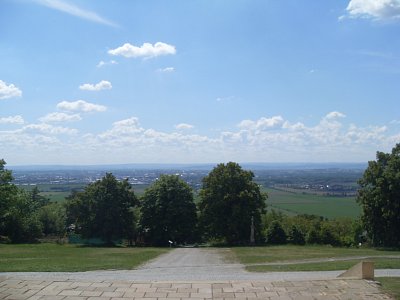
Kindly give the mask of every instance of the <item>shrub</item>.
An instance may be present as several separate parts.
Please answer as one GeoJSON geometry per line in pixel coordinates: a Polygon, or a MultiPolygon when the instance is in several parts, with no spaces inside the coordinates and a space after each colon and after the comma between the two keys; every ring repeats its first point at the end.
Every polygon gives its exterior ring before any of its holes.
{"type": "Polygon", "coordinates": [[[297,245],[304,245],[305,243],[305,238],[304,234],[297,226],[293,225],[292,224],[291,230],[290,230],[288,239],[289,243],[290,243],[297,245]]]}
{"type": "Polygon", "coordinates": [[[273,221],[267,231],[267,233],[266,240],[268,244],[286,244],[287,242],[287,237],[285,232],[280,222],[277,221],[273,221]]]}

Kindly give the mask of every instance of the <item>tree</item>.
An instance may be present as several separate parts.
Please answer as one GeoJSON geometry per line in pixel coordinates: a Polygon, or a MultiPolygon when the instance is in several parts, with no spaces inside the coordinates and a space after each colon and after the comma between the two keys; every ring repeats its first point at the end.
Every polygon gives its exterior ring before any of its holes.
{"type": "Polygon", "coordinates": [[[273,221],[267,231],[266,240],[268,244],[276,245],[281,244],[286,244],[287,242],[287,236],[280,222],[278,221],[273,221]]]}
{"type": "Polygon", "coordinates": [[[37,212],[37,208],[31,200],[30,195],[26,192],[17,188],[17,186],[12,183],[13,177],[11,171],[5,169],[6,162],[2,159],[0,159],[0,236],[5,236],[13,242],[27,242],[32,241],[41,236],[41,225],[38,219],[37,212]]]}
{"type": "Polygon", "coordinates": [[[66,229],[66,217],[65,206],[59,203],[51,203],[45,206],[44,206],[39,209],[39,219],[42,225],[42,231],[44,235],[54,235],[61,236],[65,233],[66,229]]]}
{"type": "Polygon", "coordinates": [[[4,227],[4,221],[9,213],[9,209],[11,205],[13,197],[15,197],[18,192],[17,187],[11,183],[13,179],[12,172],[5,169],[6,162],[2,159],[0,159],[0,236],[2,233],[2,223],[4,227]]]}
{"type": "Polygon", "coordinates": [[[295,225],[292,225],[292,226],[290,230],[288,239],[290,243],[297,245],[304,245],[305,243],[305,236],[303,232],[295,225]]]}
{"type": "Polygon", "coordinates": [[[33,242],[42,235],[42,226],[39,220],[38,214],[38,210],[35,204],[31,199],[29,193],[22,190],[17,190],[17,193],[13,196],[11,204],[8,209],[8,213],[5,219],[3,224],[4,234],[10,238],[13,243],[29,242],[33,242]]]}
{"type": "Polygon", "coordinates": [[[391,153],[376,152],[376,161],[370,161],[367,168],[359,182],[360,188],[358,192],[357,201],[362,205],[362,219],[363,225],[367,232],[367,234],[374,246],[383,246],[400,247],[400,150],[400,144],[396,144],[391,153]]]}
{"type": "Polygon", "coordinates": [[[113,244],[113,241],[123,238],[132,239],[135,233],[135,220],[134,207],[139,203],[127,180],[122,181],[118,181],[111,173],[107,173],[102,179],[94,183],[89,184],[83,192],[73,194],[73,196],[68,198],[67,207],[68,220],[75,219],[75,225],[80,229],[83,236],[88,238],[92,237],[101,238],[106,244],[113,244]]]}
{"type": "Polygon", "coordinates": [[[189,185],[177,176],[173,175],[161,175],[159,179],[148,188],[141,199],[141,219],[140,223],[142,227],[146,241],[154,245],[167,245],[169,240],[180,244],[194,241],[197,222],[196,208],[193,197],[193,192],[189,185]]]}
{"type": "Polygon", "coordinates": [[[214,238],[221,238],[230,244],[241,244],[248,243],[250,238],[252,223],[254,227],[255,241],[262,241],[261,226],[261,215],[265,213],[265,203],[267,196],[261,192],[259,187],[253,180],[254,174],[250,171],[243,170],[237,163],[229,162],[230,163],[217,165],[207,176],[203,178],[203,185],[199,195],[201,199],[199,205],[201,221],[201,225],[207,237],[214,238]]]}

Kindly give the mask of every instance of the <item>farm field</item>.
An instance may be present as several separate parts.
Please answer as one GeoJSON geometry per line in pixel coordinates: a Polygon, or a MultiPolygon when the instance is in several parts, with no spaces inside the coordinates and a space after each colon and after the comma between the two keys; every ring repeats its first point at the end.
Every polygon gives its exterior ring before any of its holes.
{"type": "Polygon", "coordinates": [[[48,243],[42,244],[0,244],[0,272],[14,272],[19,271],[27,272],[31,271],[56,272],[67,272],[97,270],[116,269],[131,269],[170,250],[167,248],[149,248],[145,247],[141,248],[107,247],[89,247],[69,244],[63,245],[48,243]]]}
{"type": "MultiPolygon", "coordinates": [[[[286,191],[270,188],[263,188],[263,192],[268,192],[267,209],[274,209],[288,215],[307,214],[312,214],[329,218],[339,218],[344,217],[357,218],[360,214],[361,210],[354,197],[343,197],[329,196],[310,194],[306,194],[299,192],[286,191]]],[[[39,184],[37,186],[43,196],[54,202],[62,202],[74,190],[83,190],[86,184],[39,184]]],[[[136,196],[141,196],[149,185],[134,185],[133,188],[136,196]]],[[[33,186],[23,186],[24,189],[31,190],[33,186]]],[[[195,195],[196,203],[199,196],[195,195]]]]}
{"type": "Polygon", "coordinates": [[[263,188],[263,191],[268,193],[267,205],[267,209],[271,209],[271,208],[289,215],[306,214],[312,214],[325,217],[326,218],[338,218],[347,217],[355,219],[360,215],[361,209],[354,197],[344,197],[328,196],[298,193],[268,188],[263,188]]]}
{"type": "MultiPolygon", "coordinates": [[[[38,184],[37,187],[39,190],[41,195],[47,198],[52,202],[60,202],[65,201],[65,198],[70,195],[73,190],[82,191],[86,186],[86,184],[38,184]]],[[[136,196],[143,195],[144,191],[149,185],[134,185],[133,190],[136,196]]],[[[28,191],[32,190],[34,186],[19,186],[28,191]]]]}

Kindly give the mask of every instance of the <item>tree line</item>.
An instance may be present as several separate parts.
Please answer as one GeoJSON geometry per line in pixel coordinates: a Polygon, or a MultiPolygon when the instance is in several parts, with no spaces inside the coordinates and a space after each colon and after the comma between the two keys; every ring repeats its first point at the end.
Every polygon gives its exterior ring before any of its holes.
{"type": "Polygon", "coordinates": [[[348,246],[367,241],[374,246],[400,247],[400,143],[393,148],[391,153],[377,152],[377,161],[371,161],[359,182],[359,188],[357,200],[362,207],[361,221],[341,220],[327,220],[317,216],[302,215],[291,217],[272,211],[267,213],[266,206],[267,194],[261,192],[260,186],[253,181],[254,175],[251,171],[243,170],[239,164],[232,162],[217,165],[202,181],[202,187],[195,202],[194,193],[190,186],[177,175],[163,175],[147,188],[142,196],[138,197],[127,180],[119,181],[109,172],[102,179],[88,185],[80,192],[74,191],[66,199],[65,203],[51,203],[45,198],[41,196],[37,188],[29,192],[20,189],[12,183],[12,172],[5,168],[5,160],[0,160],[0,241],[19,242],[32,242],[44,235],[64,235],[68,232],[75,232],[86,238],[99,238],[106,244],[112,244],[122,239],[134,244],[164,246],[170,244],[186,244],[210,241],[234,245],[257,244],[280,244],[289,242],[295,244],[315,243],[348,246]]]}

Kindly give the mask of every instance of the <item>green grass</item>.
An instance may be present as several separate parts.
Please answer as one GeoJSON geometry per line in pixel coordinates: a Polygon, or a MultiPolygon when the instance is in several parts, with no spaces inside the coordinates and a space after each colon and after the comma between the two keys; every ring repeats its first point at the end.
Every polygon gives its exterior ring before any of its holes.
{"type": "Polygon", "coordinates": [[[303,214],[312,214],[329,218],[338,218],[345,217],[356,218],[360,215],[361,209],[354,197],[344,197],[328,196],[297,193],[291,192],[268,188],[262,190],[268,193],[268,197],[267,204],[270,208],[274,208],[290,215],[303,214]]]}
{"type": "Polygon", "coordinates": [[[32,271],[71,271],[69,272],[80,271],[116,269],[132,269],[146,261],[154,258],[159,255],[170,251],[166,248],[139,248],[105,247],[87,247],[76,245],[60,245],[47,243],[39,244],[0,245],[0,272],[6,272],[23,271],[27,272],[32,271]]]}
{"type": "Polygon", "coordinates": [[[382,286],[381,289],[385,292],[391,295],[395,299],[400,300],[400,277],[381,277],[375,279],[380,282],[382,286]]]}
{"type": "Polygon", "coordinates": [[[363,256],[400,255],[400,251],[388,251],[369,248],[343,248],[327,246],[308,245],[304,246],[284,245],[280,246],[250,247],[234,247],[232,250],[237,260],[244,264],[252,264],[261,263],[278,262],[308,259],[340,257],[363,256]]]}
{"type": "MultiPolygon", "coordinates": [[[[262,265],[246,266],[246,270],[253,272],[284,272],[307,271],[323,271],[342,270],[346,270],[350,268],[362,260],[351,260],[330,262],[312,263],[305,263],[285,265],[262,265]]],[[[400,259],[374,258],[367,261],[373,261],[376,269],[396,269],[400,268],[400,259]]]]}

